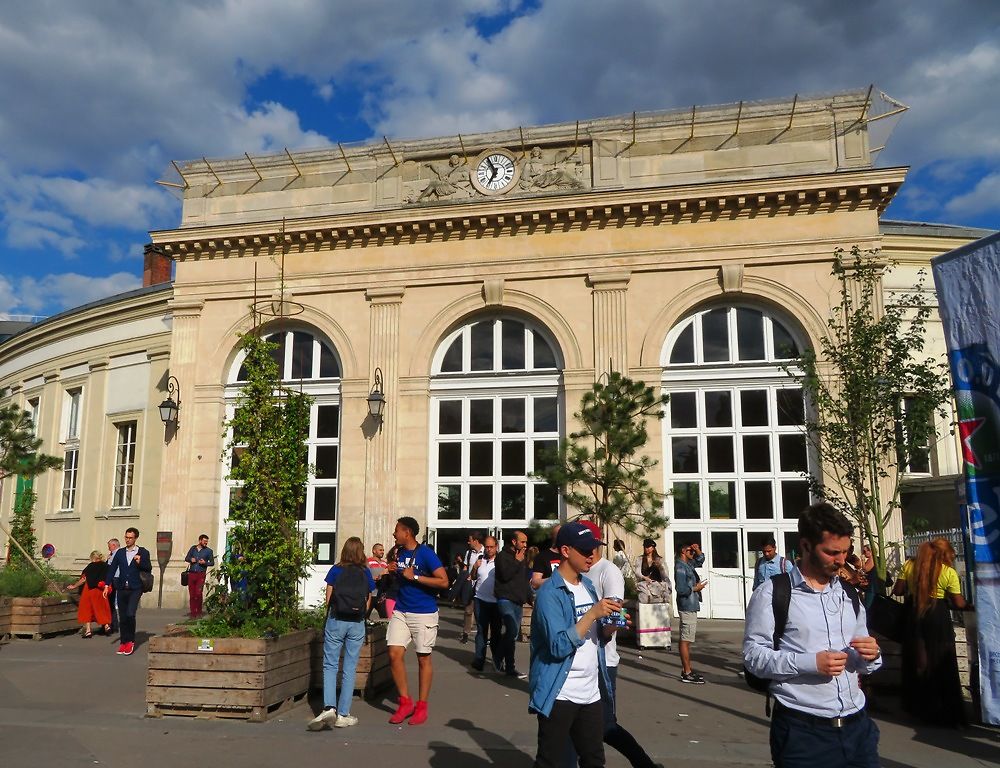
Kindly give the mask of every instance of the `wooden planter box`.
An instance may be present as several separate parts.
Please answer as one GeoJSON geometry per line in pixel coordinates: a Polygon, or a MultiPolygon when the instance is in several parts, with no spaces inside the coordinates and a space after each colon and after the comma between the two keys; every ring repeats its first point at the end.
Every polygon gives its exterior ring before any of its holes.
{"type": "Polygon", "coordinates": [[[11,599],[10,614],[10,634],[20,637],[27,637],[37,640],[47,637],[79,630],[80,626],[77,621],[77,602],[68,599],[57,597],[45,597],[31,598],[17,597],[11,599]]]}
{"type": "MultiPolygon", "coordinates": [[[[366,627],[366,637],[359,656],[355,680],[355,693],[366,699],[371,699],[392,685],[392,679],[386,641],[387,623],[378,623],[373,626],[366,627]]],[[[318,631],[312,645],[311,660],[311,673],[310,688],[316,690],[323,690],[323,631],[318,631]]]]}
{"type": "Polygon", "coordinates": [[[310,647],[316,632],[310,629],[291,633],[275,639],[199,638],[188,636],[156,636],[149,641],[149,659],[146,692],[147,716],[176,715],[242,719],[254,722],[262,722],[304,700],[308,691],[310,676],[310,647]]]}
{"type": "Polygon", "coordinates": [[[12,602],[12,598],[0,596],[0,643],[9,637],[11,628],[12,602]]]}

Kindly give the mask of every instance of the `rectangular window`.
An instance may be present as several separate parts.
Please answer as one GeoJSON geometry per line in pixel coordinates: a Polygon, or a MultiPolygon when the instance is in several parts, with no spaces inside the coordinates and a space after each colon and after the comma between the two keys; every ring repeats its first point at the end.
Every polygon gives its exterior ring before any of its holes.
{"type": "Polygon", "coordinates": [[[77,477],[79,450],[74,448],[64,452],[63,478],[61,502],[61,511],[71,511],[75,508],[75,504],[77,485],[77,477]]]}
{"type": "Polygon", "coordinates": [[[900,413],[896,425],[897,448],[899,467],[902,472],[913,474],[932,474],[930,442],[934,431],[932,416],[919,413],[916,398],[904,397],[901,404],[900,413]]]}
{"type": "Polygon", "coordinates": [[[115,459],[113,506],[117,508],[124,508],[131,507],[135,462],[137,421],[130,421],[115,425],[117,432],[117,443],[115,459]]]}
{"type": "Polygon", "coordinates": [[[65,439],[67,441],[71,441],[79,439],[80,413],[82,394],[82,389],[75,389],[66,391],[67,400],[66,404],[68,416],[67,417],[65,439]]]}
{"type": "Polygon", "coordinates": [[[37,437],[38,433],[38,421],[40,414],[40,398],[34,398],[27,401],[27,410],[30,415],[32,427],[32,435],[37,437]]]}

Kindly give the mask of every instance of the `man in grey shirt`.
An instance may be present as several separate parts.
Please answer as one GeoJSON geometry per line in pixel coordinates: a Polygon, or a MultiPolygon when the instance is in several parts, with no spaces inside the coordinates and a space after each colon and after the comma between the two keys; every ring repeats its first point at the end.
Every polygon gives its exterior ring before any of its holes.
{"type": "Polygon", "coordinates": [[[878,767],[879,729],[865,711],[865,696],[859,685],[858,674],[869,674],[881,666],[880,650],[875,639],[869,636],[864,608],[850,585],[844,585],[836,575],[846,560],[854,528],[847,518],[828,503],[816,503],[800,515],[798,527],[802,555],[800,565],[788,574],[779,574],[755,591],[748,605],[743,650],[745,666],[755,676],[770,680],[770,695],[776,700],[769,739],[775,768],[815,768],[878,767]],[[775,616],[780,607],[771,603],[778,579],[791,580],[785,629],[775,643],[775,616]]]}

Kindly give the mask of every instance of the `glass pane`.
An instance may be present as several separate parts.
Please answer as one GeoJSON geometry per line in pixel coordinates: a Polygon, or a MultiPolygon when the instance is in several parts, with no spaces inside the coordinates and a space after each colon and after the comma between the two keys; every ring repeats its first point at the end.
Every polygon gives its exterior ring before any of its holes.
{"type": "Polygon", "coordinates": [[[316,438],[323,439],[337,438],[339,435],[339,405],[321,405],[317,407],[317,419],[316,438]]]}
{"type": "Polygon", "coordinates": [[[767,403],[767,390],[742,390],[740,394],[741,412],[741,422],[743,427],[754,426],[769,426],[769,419],[767,403]]]}
{"type": "Polygon", "coordinates": [[[779,447],[780,467],[782,471],[803,472],[808,471],[808,456],[805,435],[779,435],[779,447]]]}
{"type": "Polygon", "coordinates": [[[739,537],[738,532],[722,531],[711,532],[711,548],[712,568],[739,569],[739,537]]]}
{"type": "Polygon", "coordinates": [[[461,507],[461,487],[458,485],[438,485],[437,490],[438,503],[437,510],[437,515],[439,520],[456,520],[460,519],[461,507]]]}
{"type": "Polygon", "coordinates": [[[698,439],[694,437],[675,437],[671,439],[672,449],[672,471],[676,473],[695,473],[699,472],[698,447],[698,439]]]}
{"type": "Polygon", "coordinates": [[[705,392],[706,427],[732,427],[732,408],[731,393],[727,391],[705,392]]]}
{"type": "Polygon", "coordinates": [[[711,519],[736,519],[736,504],[735,483],[728,481],[714,481],[709,483],[709,510],[711,519]]]}
{"type": "Polygon", "coordinates": [[[905,470],[911,473],[918,473],[929,474],[931,470],[929,449],[923,448],[915,448],[911,453],[905,470]]]}
{"type": "Polygon", "coordinates": [[[804,403],[801,389],[780,389],[776,391],[777,405],[777,416],[778,424],[783,426],[790,425],[804,425],[805,421],[804,412],[804,403]]]}
{"type": "Polygon", "coordinates": [[[448,477],[462,477],[461,460],[461,443],[440,443],[438,447],[438,472],[439,476],[448,477]]]}
{"type": "Polygon", "coordinates": [[[742,437],[743,449],[743,464],[745,472],[769,472],[771,468],[770,439],[767,435],[747,435],[742,437]]]}
{"type": "Polygon", "coordinates": [[[793,561],[801,555],[800,548],[800,538],[797,531],[786,531],[783,537],[784,545],[784,549],[782,553],[787,559],[793,561]]]}
{"type": "Polygon", "coordinates": [[[538,397],[534,399],[534,432],[557,432],[558,428],[558,421],[557,398],[551,397],[538,397]]]}
{"type": "Polygon", "coordinates": [[[501,474],[504,476],[524,476],[526,472],[526,465],[525,452],[526,444],[522,441],[505,441],[501,443],[501,474]]]}
{"type": "Polygon", "coordinates": [[[237,446],[232,449],[231,458],[231,469],[235,470],[239,466],[241,458],[247,449],[245,447],[237,446]]]}
{"type": "Polygon", "coordinates": [[[671,351],[669,362],[673,365],[676,364],[688,364],[694,362],[694,324],[692,321],[678,336],[671,351]]]}
{"type": "Polygon", "coordinates": [[[470,401],[470,432],[478,434],[485,433],[492,433],[494,428],[493,421],[493,400],[489,399],[476,399],[470,401]]]}
{"type": "Polygon", "coordinates": [[[757,310],[737,308],[737,320],[738,352],[739,360],[761,360],[765,358],[763,314],[757,310]]]}
{"type": "Polygon", "coordinates": [[[782,517],[788,519],[797,519],[802,511],[809,507],[809,481],[781,481],[782,517]]]}
{"type": "Polygon", "coordinates": [[[313,358],[313,336],[302,332],[293,333],[291,369],[291,379],[312,378],[313,358]]]}
{"type": "Polygon", "coordinates": [[[692,392],[672,392],[669,403],[671,426],[676,429],[691,429],[697,427],[696,393],[692,392]]]}
{"type": "Polygon", "coordinates": [[[493,343],[493,321],[474,323],[471,329],[471,371],[490,371],[494,369],[493,343]]]}
{"type": "Polygon", "coordinates": [[[481,477],[493,475],[493,444],[490,442],[472,442],[470,445],[470,464],[469,475],[481,477]]]}
{"type": "Polygon", "coordinates": [[[525,432],[525,400],[520,398],[515,399],[505,399],[501,400],[501,431],[504,433],[521,433],[525,432]]]}
{"type": "Polygon", "coordinates": [[[700,484],[696,482],[673,483],[673,514],[675,519],[700,519],[700,484]]]}
{"type": "Polygon", "coordinates": [[[336,479],[337,475],[337,469],[338,447],[334,445],[321,445],[316,447],[316,456],[315,465],[316,473],[315,478],[324,480],[336,479]]]}
{"type": "Polygon", "coordinates": [[[461,372],[463,363],[463,336],[461,332],[451,344],[442,359],[441,369],[441,373],[461,372]]]}
{"type": "Polygon", "coordinates": [[[319,374],[321,378],[340,378],[341,374],[339,364],[331,349],[325,344],[320,342],[320,370],[319,374]]]}
{"type": "Polygon", "coordinates": [[[242,364],[238,372],[236,381],[240,382],[247,380],[248,376],[247,370],[245,364],[242,364]]]}
{"type": "Polygon", "coordinates": [[[284,355],[285,343],[287,334],[283,332],[270,335],[266,340],[276,346],[270,350],[272,358],[274,359],[278,367],[279,374],[282,379],[286,378],[284,366],[284,355]]]}
{"type": "Polygon", "coordinates": [[[547,484],[541,485],[532,485],[534,503],[533,518],[537,520],[548,520],[557,519],[558,515],[558,495],[555,487],[547,484]]]}
{"type": "Polygon", "coordinates": [[[558,441],[552,440],[535,440],[533,443],[533,467],[534,471],[540,471],[557,460],[558,441]]]}
{"type": "Polygon", "coordinates": [[[313,563],[317,565],[331,565],[337,562],[339,553],[336,550],[336,532],[314,532],[312,540],[313,563]]]}
{"type": "Polygon", "coordinates": [[[784,326],[772,319],[773,336],[774,346],[774,355],[775,359],[793,359],[800,356],[799,348],[791,335],[784,326]]]}
{"type": "Polygon", "coordinates": [[[501,486],[501,519],[524,519],[526,516],[525,503],[526,505],[526,489],[524,484],[505,484],[501,486]]]}
{"type": "Polygon", "coordinates": [[[708,472],[735,472],[735,463],[733,447],[733,438],[729,436],[710,436],[706,438],[708,472]]]}
{"type": "Polygon", "coordinates": [[[728,309],[724,308],[709,311],[702,316],[703,356],[706,362],[729,361],[729,348],[728,309]]]}
{"type": "Polygon", "coordinates": [[[319,521],[331,521],[336,519],[337,487],[320,486],[312,488],[314,495],[313,519],[319,521]]]}
{"type": "Polygon", "coordinates": [[[546,340],[538,332],[532,331],[533,343],[533,364],[535,369],[554,369],[557,367],[554,352],[546,340]]]}
{"type": "Polygon", "coordinates": [[[774,517],[772,486],[771,481],[747,481],[744,486],[745,498],[745,514],[748,519],[768,519],[774,517]]]}
{"type": "Polygon", "coordinates": [[[462,431],[462,401],[454,400],[456,401],[439,401],[439,419],[438,432],[441,434],[460,434],[462,431]]]}
{"type": "Polygon", "coordinates": [[[491,520],[493,517],[493,485],[469,485],[469,518],[475,520],[491,520]]]}
{"type": "Polygon", "coordinates": [[[501,325],[501,366],[503,370],[523,370],[525,366],[525,329],[522,323],[510,320],[502,320],[501,325]]]}

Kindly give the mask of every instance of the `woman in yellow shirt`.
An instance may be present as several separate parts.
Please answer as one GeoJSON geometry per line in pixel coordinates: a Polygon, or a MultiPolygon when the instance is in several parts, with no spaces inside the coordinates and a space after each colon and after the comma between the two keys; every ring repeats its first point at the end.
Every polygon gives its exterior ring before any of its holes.
{"type": "Polygon", "coordinates": [[[968,606],[962,595],[957,573],[953,567],[955,552],[947,540],[940,538],[921,544],[916,559],[906,562],[893,591],[896,595],[906,595],[907,614],[903,643],[902,706],[913,715],[931,724],[957,726],[965,722],[955,646],[955,638],[950,609],[963,610],[968,606]]]}

